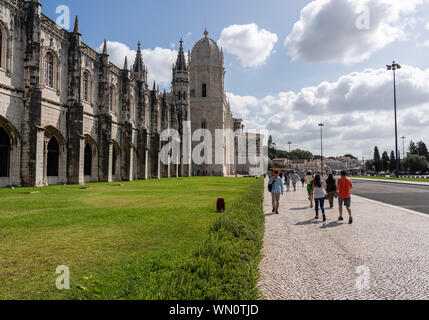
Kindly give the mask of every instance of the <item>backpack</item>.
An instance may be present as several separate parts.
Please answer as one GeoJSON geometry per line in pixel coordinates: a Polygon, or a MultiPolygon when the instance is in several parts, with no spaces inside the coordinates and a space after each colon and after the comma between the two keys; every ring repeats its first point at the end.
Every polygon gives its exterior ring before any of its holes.
{"type": "Polygon", "coordinates": [[[268,190],[271,194],[273,187],[273,186],[275,182],[276,179],[273,179],[271,184],[270,182],[268,185],[268,190]]]}

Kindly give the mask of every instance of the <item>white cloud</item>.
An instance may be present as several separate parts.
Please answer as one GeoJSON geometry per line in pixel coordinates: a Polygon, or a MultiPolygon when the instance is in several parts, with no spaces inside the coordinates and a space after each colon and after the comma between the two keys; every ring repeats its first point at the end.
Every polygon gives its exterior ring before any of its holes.
{"type": "Polygon", "coordinates": [[[426,23],[425,26],[425,28],[428,32],[429,30],[429,23],[426,23]]]}
{"type": "Polygon", "coordinates": [[[278,40],[278,36],[274,33],[272,33],[264,29],[259,29],[258,25],[253,23],[246,25],[232,25],[222,30],[220,37],[218,41],[219,46],[223,47],[226,52],[236,56],[244,67],[258,67],[264,64],[272,52],[275,44],[278,40]]]}
{"type": "MultiPolygon", "coordinates": [[[[172,73],[171,68],[172,64],[176,62],[178,52],[174,50],[157,47],[154,49],[142,49],[142,52],[144,63],[148,69],[148,80],[149,84],[152,84],[154,80],[163,87],[168,87],[171,82],[172,73]]],[[[107,44],[107,48],[109,55],[109,60],[116,65],[121,68],[123,67],[125,56],[127,56],[130,68],[134,62],[136,54],[136,51],[131,49],[126,45],[120,42],[108,41],[107,44]]],[[[101,44],[97,49],[98,52],[102,52],[103,44],[101,44]]]]}
{"type": "Polygon", "coordinates": [[[423,42],[418,42],[417,45],[417,47],[420,47],[429,48],[429,40],[427,40],[423,42]]]}
{"type": "Polygon", "coordinates": [[[414,19],[407,19],[407,15],[415,12],[417,6],[427,0],[314,0],[302,9],[300,20],[295,24],[291,33],[287,36],[285,43],[293,59],[303,59],[313,62],[339,62],[347,64],[359,62],[367,59],[376,51],[385,47],[392,42],[406,38],[406,28],[414,19]]]}
{"type": "MultiPolygon", "coordinates": [[[[338,155],[350,152],[359,156],[363,155],[370,156],[373,148],[377,144],[381,149],[394,150],[393,91],[393,81],[391,72],[384,69],[368,69],[361,72],[350,73],[341,77],[336,82],[323,82],[316,86],[304,88],[298,92],[281,92],[275,96],[269,96],[259,99],[255,97],[242,97],[234,95],[234,99],[230,99],[232,109],[247,110],[246,123],[248,128],[259,128],[263,127],[273,132],[276,141],[282,148],[287,148],[286,142],[290,140],[292,135],[296,148],[310,149],[315,153],[319,152],[320,144],[320,133],[318,125],[321,121],[325,123],[324,134],[325,147],[328,154],[338,155]],[[265,109],[265,114],[260,112],[265,109]]],[[[399,134],[415,140],[426,140],[429,144],[429,131],[423,129],[429,127],[429,69],[424,70],[404,65],[397,75],[399,134]]]]}

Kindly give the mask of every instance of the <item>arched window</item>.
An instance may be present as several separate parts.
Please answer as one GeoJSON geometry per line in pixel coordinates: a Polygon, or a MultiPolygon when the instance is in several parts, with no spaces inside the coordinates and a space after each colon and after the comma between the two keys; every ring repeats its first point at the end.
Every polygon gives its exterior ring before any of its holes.
{"type": "Polygon", "coordinates": [[[47,176],[50,177],[57,177],[59,174],[59,145],[57,139],[54,137],[52,137],[48,144],[47,169],[47,176]]]}
{"type": "Polygon", "coordinates": [[[83,77],[83,100],[89,102],[89,76],[87,72],[84,72],[83,77]]]}
{"type": "Polygon", "coordinates": [[[92,174],[92,149],[89,143],[87,143],[85,147],[84,154],[84,175],[87,176],[91,176],[92,174]]]}
{"type": "Polygon", "coordinates": [[[202,86],[202,97],[207,97],[207,86],[208,85],[204,84],[202,86]]]}
{"type": "Polygon", "coordinates": [[[204,118],[201,122],[201,129],[207,129],[207,123],[205,119],[204,118]]]}
{"type": "Polygon", "coordinates": [[[9,177],[10,155],[10,150],[11,146],[10,139],[4,128],[0,127],[0,177],[9,177]]]}
{"type": "Polygon", "coordinates": [[[44,74],[44,84],[50,87],[53,87],[54,83],[54,61],[53,57],[51,53],[47,53],[45,57],[44,74]]]}

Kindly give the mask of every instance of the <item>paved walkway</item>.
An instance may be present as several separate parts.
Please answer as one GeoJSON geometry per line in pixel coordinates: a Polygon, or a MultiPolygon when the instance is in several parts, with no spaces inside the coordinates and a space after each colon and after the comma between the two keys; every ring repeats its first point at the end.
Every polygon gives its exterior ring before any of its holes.
{"type": "Polygon", "coordinates": [[[299,187],[298,191],[286,193],[281,202],[280,215],[271,215],[271,197],[266,188],[264,207],[266,214],[266,230],[261,271],[260,288],[265,298],[270,300],[311,299],[429,299],[429,217],[413,213],[404,209],[388,206],[358,197],[353,197],[354,224],[337,223],[338,214],[337,203],[336,208],[327,210],[328,223],[312,220],[316,214],[309,207],[305,189],[299,187]]]}

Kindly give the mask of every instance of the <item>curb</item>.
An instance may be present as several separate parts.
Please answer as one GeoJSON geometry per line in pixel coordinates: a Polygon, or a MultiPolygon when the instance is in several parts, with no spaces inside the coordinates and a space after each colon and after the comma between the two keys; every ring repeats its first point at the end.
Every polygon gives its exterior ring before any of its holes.
{"type": "Polygon", "coordinates": [[[409,185],[424,186],[429,187],[429,183],[421,182],[402,181],[398,180],[392,180],[374,179],[356,178],[350,177],[351,180],[364,181],[368,182],[383,183],[400,184],[405,185],[409,185]]]}

